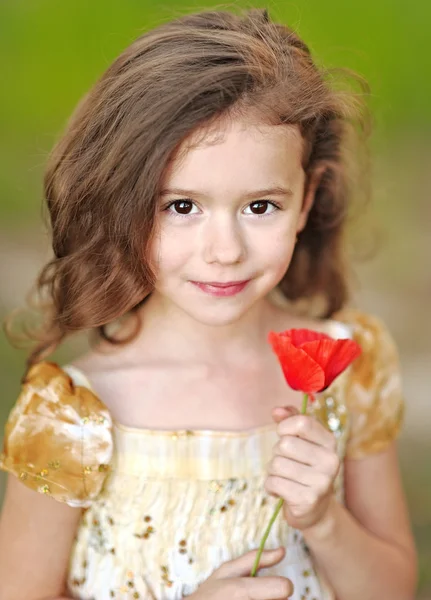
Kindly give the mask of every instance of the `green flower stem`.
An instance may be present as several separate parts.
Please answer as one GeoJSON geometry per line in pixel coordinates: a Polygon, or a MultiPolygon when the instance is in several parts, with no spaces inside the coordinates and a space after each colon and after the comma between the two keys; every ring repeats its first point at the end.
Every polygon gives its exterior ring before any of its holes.
{"type": "Polygon", "coordinates": [[[303,398],[301,410],[301,414],[306,414],[308,402],[308,394],[306,393],[304,393],[303,398]]]}
{"type": "MultiPolygon", "coordinates": [[[[281,497],[277,503],[277,504],[273,514],[271,518],[265,531],[259,546],[258,551],[251,573],[252,577],[256,576],[257,571],[260,560],[264,547],[266,541],[268,537],[273,524],[275,521],[282,507],[284,502],[281,497]]],[[[308,401],[308,394],[304,393],[301,410],[301,414],[306,414],[308,401]]]]}

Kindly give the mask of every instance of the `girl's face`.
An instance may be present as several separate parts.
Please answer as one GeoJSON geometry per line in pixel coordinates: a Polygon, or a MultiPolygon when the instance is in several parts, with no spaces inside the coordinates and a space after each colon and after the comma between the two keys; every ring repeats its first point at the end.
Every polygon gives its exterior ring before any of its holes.
{"type": "Polygon", "coordinates": [[[314,192],[312,184],[304,198],[305,174],[301,165],[303,139],[295,126],[256,126],[240,120],[232,122],[221,131],[221,135],[205,137],[204,142],[186,149],[181,158],[173,161],[164,179],[159,204],[159,230],[153,243],[152,254],[157,276],[153,299],[158,298],[166,307],[179,308],[200,323],[210,325],[228,325],[241,318],[250,308],[263,299],[279,283],[289,266],[294,248],[297,233],[304,228],[314,192]]]}

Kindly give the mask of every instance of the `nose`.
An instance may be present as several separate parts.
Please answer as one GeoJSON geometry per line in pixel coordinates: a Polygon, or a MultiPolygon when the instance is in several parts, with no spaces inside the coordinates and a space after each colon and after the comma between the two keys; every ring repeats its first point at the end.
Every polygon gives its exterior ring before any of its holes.
{"type": "Polygon", "coordinates": [[[206,224],[206,226],[202,232],[203,259],[209,264],[216,263],[227,265],[235,264],[244,260],[246,249],[245,241],[243,233],[239,224],[234,217],[219,215],[214,215],[206,224]]]}

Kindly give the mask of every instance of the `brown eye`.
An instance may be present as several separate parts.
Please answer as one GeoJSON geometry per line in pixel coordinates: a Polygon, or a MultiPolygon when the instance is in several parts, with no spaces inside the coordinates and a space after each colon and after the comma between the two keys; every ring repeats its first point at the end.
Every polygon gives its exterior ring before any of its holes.
{"type": "Polygon", "coordinates": [[[173,201],[167,206],[163,210],[172,217],[183,218],[190,216],[194,216],[199,214],[199,210],[196,206],[191,200],[185,199],[173,201]]]}
{"type": "Polygon", "coordinates": [[[260,201],[255,201],[248,205],[246,208],[245,214],[249,215],[264,216],[269,216],[282,208],[272,201],[266,200],[258,200],[260,201]]]}
{"type": "Polygon", "coordinates": [[[252,209],[253,214],[263,214],[266,212],[269,203],[266,201],[257,201],[250,204],[251,211],[252,209]]]}
{"type": "Polygon", "coordinates": [[[192,211],[193,203],[189,201],[180,200],[182,201],[175,201],[171,206],[175,207],[175,211],[180,214],[188,214],[192,211]]]}

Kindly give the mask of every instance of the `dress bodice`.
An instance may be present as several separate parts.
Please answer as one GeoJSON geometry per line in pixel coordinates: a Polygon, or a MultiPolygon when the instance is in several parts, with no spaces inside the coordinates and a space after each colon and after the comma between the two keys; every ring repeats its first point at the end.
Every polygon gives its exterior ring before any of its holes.
{"type": "MultiPolygon", "coordinates": [[[[83,373],[72,366],[61,367],[45,362],[33,366],[27,374],[19,396],[6,424],[0,468],[17,476],[27,487],[83,510],[71,553],[68,574],[68,594],[75,598],[96,600],[140,598],[144,600],[178,600],[192,593],[222,563],[258,546],[278,500],[265,492],[266,468],[278,437],[275,424],[244,431],[163,431],[126,427],[116,422],[83,373]]],[[[362,347],[363,355],[309,405],[309,412],[335,435],[341,464],[334,489],[338,502],[344,502],[343,480],[345,460],[355,460],[385,449],[400,431],[404,407],[397,352],[391,336],[380,320],[360,312],[345,310],[330,324],[333,337],[353,336],[362,347]]],[[[300,531],[290,529],[280,513],[265,546],[272,549],[283,544],[288,550],[282,562],[260,574],[279,574],[291,578],[295,587],[293,600],[334,600],[330,585],[316,569],[300,531]]]]}

